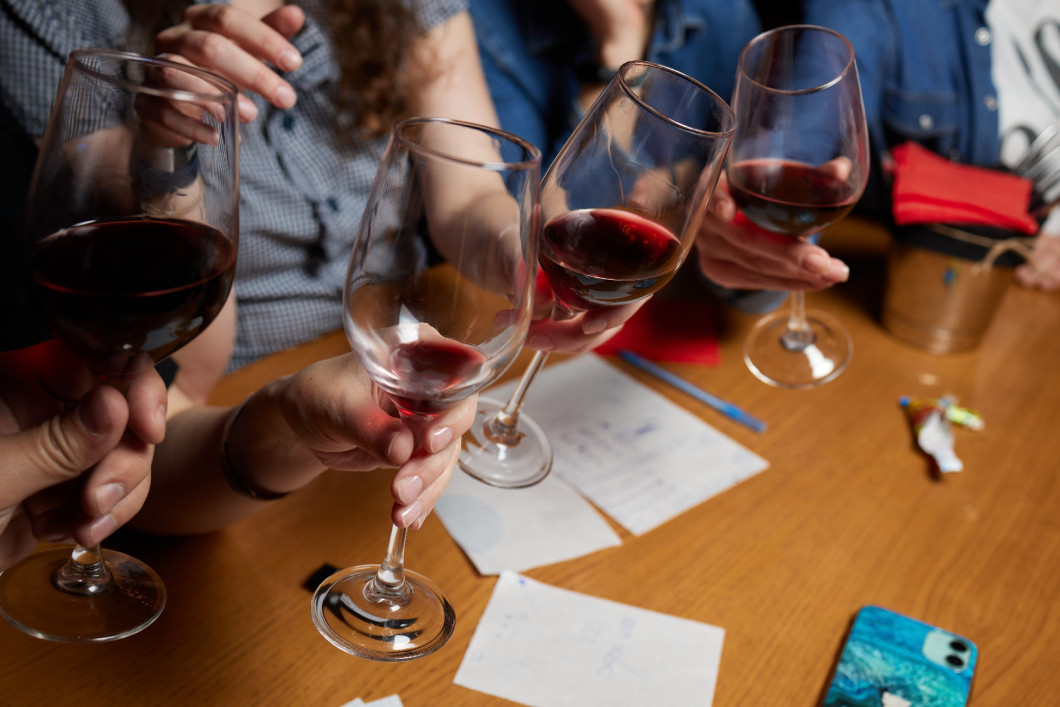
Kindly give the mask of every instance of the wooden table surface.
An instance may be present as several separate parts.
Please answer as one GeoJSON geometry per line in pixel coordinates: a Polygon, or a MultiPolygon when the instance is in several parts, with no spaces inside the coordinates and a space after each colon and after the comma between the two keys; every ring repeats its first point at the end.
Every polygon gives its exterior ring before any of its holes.
{"type": "MultiPolygon", "coordinates": [[[[856,352],[846,373],[818,390],[777,390],[756,380],[740,361],[740,342],[755,317],[719,310],[716,324],[723,362],[717,367],[670,365],[670,369],[767,420],[770,429],[760,436],[617,361],[613,362],[768,460],[769,469],[638,538],[621,531],[622,546],[525,573],[548,584],[723,627],[726,631],[715,702],[718,707],[782,705],[811,707],[818,702],[853,614],[865,603],[882,605],[970,637],[982,651],[971,704],[1018,707],[1058,704],[1060,685],[1060,296],[1010,288],[982,346],[970,353],[934,356],[896,340],[878,325],[888,234],[854,219],[827,243],[852,266],[852,281],[807,299],[841,318],[853,332],[856,352]],[[965,471],[936,479],[925,456],[916,449],[898,397],[947,395],[982,413],[986,429],[954,431],[965,471]],[[652,581],[661,567],[667,572],[665,585],[652,581]]],[[[162,576],[169,590],[168,608],[154,626],[132,638],[103,645],[65,645],[33,639],[0,622],[0,705],[340,705],[357,697],[373,699],[397,693],[407,707],[511,704],[452,684],[453,679],[497,578],[479,575],[435,516],[411,536],[406,563],[443,586],[455,604],[459,622],[450,643],[433,656],[403,664],[379,664],[354,658],[334,648],[318,635],[309,617],[310,593],[301,584],[322,563],[344,566],[380,560],[389,530],[389,474],[328,474],[308,489],[267,507],[259,515],[215,535],[172,539],[120,536],[114,544],[147,560],[162,576]]],[[[214,394],[217,403],[233,403],[273,376],[348,350],[341,333],[246,367],[225,380],[214,394]]]]}

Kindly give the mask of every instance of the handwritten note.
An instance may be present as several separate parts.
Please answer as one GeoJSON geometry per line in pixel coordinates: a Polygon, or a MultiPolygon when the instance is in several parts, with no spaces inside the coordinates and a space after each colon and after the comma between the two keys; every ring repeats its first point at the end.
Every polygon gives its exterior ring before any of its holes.
{"type": "Polygon", "coordinates": [[[535,486],[516,490],[491,487],[457,470],[435,508],[444,525],[482,574],[496,574],[504,570],[521,571],[582,556],[603,548],[621,545],[621,540],[604,518],[579,494],[560,478],[551,475],[535,486]]]}
{"type": "Polygon", "coordinates": [[[676,704],[709,706],[713,699],[724,634],[721,628],[556,588],[513,573],[502,573],[453,682],[459,685],[521,703],[540,707],[598,705],[632,706],[676,704]]]}
{"type": "MultiPolygon", "coordinates": [[[[554,447],[554,474],[559,474],[630,532],[640,535],[765,469],[769,463],[683,408],[591,353],[548,367],[539,373],[528,393],[524,410],[547,432],[554,447]]],[[[490,398],[506,399],[515,383],[487,392],[490,398]]]]}

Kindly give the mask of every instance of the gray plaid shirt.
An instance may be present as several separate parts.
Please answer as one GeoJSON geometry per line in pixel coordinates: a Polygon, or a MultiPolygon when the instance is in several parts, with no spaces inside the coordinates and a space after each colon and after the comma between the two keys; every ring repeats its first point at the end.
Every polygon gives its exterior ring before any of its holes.
{"type": "MultiPolygon", "coordinates": [[[[240,241],[236,283],[239,311],[236,348],[228,369],[234,369],[272,352],[302,343],[342,326],[342,292],[349,253],[385,143],[385,138],[346,144],[339,139],[335,100],[338,72],[322,0],[298,0],[308,17],[304,28],[292,41],[304,58],[302,67],[286,76],[299,98],[294,109],[279,111],[252,94],[260,112],[256,120],[242,127],[240,155],[240,241]]],[[[97,46],[123,47],[129,19],[120,0],[0,0],[0,99],[28,136],[42,136],[66,57],[72,49],[97,46]]],[[[424,27],[432,27],[466,8],[466,0],[420,0],[415,3],[424,27]]]]}

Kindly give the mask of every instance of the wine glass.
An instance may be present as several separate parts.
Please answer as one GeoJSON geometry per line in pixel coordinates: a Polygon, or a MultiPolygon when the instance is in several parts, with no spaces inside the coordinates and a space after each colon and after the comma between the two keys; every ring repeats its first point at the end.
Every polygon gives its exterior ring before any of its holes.
{"type": "MultiPolygon", "coordinates": [[[[752,223],[775,234],[802,239],[815,239],[821,230],[847,215],[865,190],[869,169],[868,135],[853,47],[844,36],[827,28],[797,24],[765,32],[749,42],[740,55],[732,105],[739,119],[727,165],[728,186],[742,214],[752,223]]],[[[851,358],[852,340],[844,326],[832,316],[822,311],[805,311],[804,292],[796,291],[790,295],[790,312],[773,313],[756,322],[745,343],[743,358],[756,377],[779,388],[809,388],[836,378],[851,358]]]]}
{"type": "MultiPolygon", "coordinates": [[[[230,292],[236,262],[238,209],[236,86],[217,76],[182,64],[106,50],[78,50],[69,55],[29,187],[24,234],[25,269],[31,297],[50,326],[103,382],[122,389],[124,382],[191,341],[217,316],[230,292]]],[[[152,623],[164,608],[166,593],[159,576],[146,564],[119,552],[79,546],[39,551],[0,573],[0,612],[14,626],[36,637],[69,642],[101,642],[130,636],[152,623]]]]}
{"type": "MultiPolygon", "coordinates": [[[[647,298],[667,283],[686,257],[718,179],[735,126],[734,114],[725,101],[699,82],[672,69],[644,61],[625,63],[578,125],[546,173],[542,185],[543,232],[539,262],[554,295],[553,320],[567,320],[587,310],[626,304],[647,298]]],[[[548,357],[537,351],[511,397],[506,403],[480,398],[476,421],[465,437],[459,466],[468,474],[488,484],[508,488],[526,487],[541,481],[552,468],[551,444],[542,428],[520,411],[529,385],[548,357]]]]}
{"type": "MultiPolygon", "coordinates": [[[[391,134],[352,251],[345,289],[345,330],[353,350],[375,383],[393,402],[402,420],[417,435],[426,422],[496,380],[516,357],[524,341],[531,316],[539,224],[540,152],[526,141],[496,129],[445,119],[411,118],[397,124],[391,134]]],[[[312,600],[312,620],[327,641],[356,656],[382,661],[404,661],[433,653],[449,639],[456,621],[452,604],[428,577],[403,569],[407,530],[394,526],[383,563],[342,569],[321,583],[312,600]]]]}

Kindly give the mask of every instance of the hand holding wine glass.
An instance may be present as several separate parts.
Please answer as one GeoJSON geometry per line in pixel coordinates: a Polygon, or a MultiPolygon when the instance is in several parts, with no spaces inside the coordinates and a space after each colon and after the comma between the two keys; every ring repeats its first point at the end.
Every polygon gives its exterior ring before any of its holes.
{"type": "Polygon", "coordinates": [[[125,395],[97,380],[61,341],[53,339],[26,348],[0,353],[0,457],[4,464],[0,476],[0,571],[32,553],[38,538],[52,541],[76,539],[84,546],[93,546],[114,528],[128,521],[138,510],[149,488],[152,445],[161,442],[165,432],[166,387],[154,368],[131,381],[125,395]],[[128,427],[136,439],[122,439],[128,427]]]}
{"type": "MultiPolygon", "coordinates": [[[[552,320],[561,322],[594,310],[627,307],[647,299],[670,280],[687,254],[720,174],[736,121],[727,104],[706,87],[683,74],[649,62],[632,62],[625,64],[579,124],[544,177],[542,188],[543,229],[540,262],[555,298],[552,320]]],[[[518,489],[541,481],[551,469],[552,453],[546,433],[520,410],[528,386],[548,355],[538,350],[508,403],[480,400],[478,418],[467,436],[460,462],[464,471],[490,485],[518,489]]]]}
{"type": "MultiPolygon", "coordinates": [[[[760,229],[792,238],[809,239],[848,214],[864,191],[869,173],[868,132],[851,42],[833,30],[800,24],[768,31],[753,39],[741,53],[733,102],[739,121],[727,167],[728,188],[744,216],[760,229]]],[[[802,289],[791,295],[791,312],[764,317],[753,329],[745,344],[745,361],[753,373],[763,381],[780,387],[808,388],[834,379],[847,366],[853,345],[844,326],[825,312],[806,312],[802,289]]]]}
{"type": "MultiPolygon", "coordinates": [[[[186,65],[106,50],[81,50],[71,53],[52,109],[29,189],[23,237],[26,275],[31,297],[50,327],[102,382],[125,392],[131,381],[196,337],[219,313],[230,292],[235,266],[238,219],[236,87],[226,80],[186,65]]],[[[124,554],[99,549],[99,544],[38,552],[0,574],[0,613],[19,629],[39,637],[64,641],[107,641],[134,634],[153,622],[165,604],[165,588],[148,566],[124,554]]]]}
{"type": "MultiPolygon", "coordinates": [[[[540,152],[525,141],[491,128],[443,119],[411,118],[394,126],[351,255],[344,295],[344,326],[352,348],[373,381],[395,406],[402,420],[418,438],[431,421],[471,398],[502,374],[521,349],[530,320],[538,239],[540,152]]],[[[401,661],[425,656],[443,646],[453,631],[455,616],[451,603],[429,578],[403,568],[407,527],[395,525],[382,563],[342,569],[321,583],[312,600],[312,617],[320,633],[334,645],[354,655],[381,661],[401,661]]],[[[449,463],[454,465],[458,447],[452,444],[449,463]]]]}

